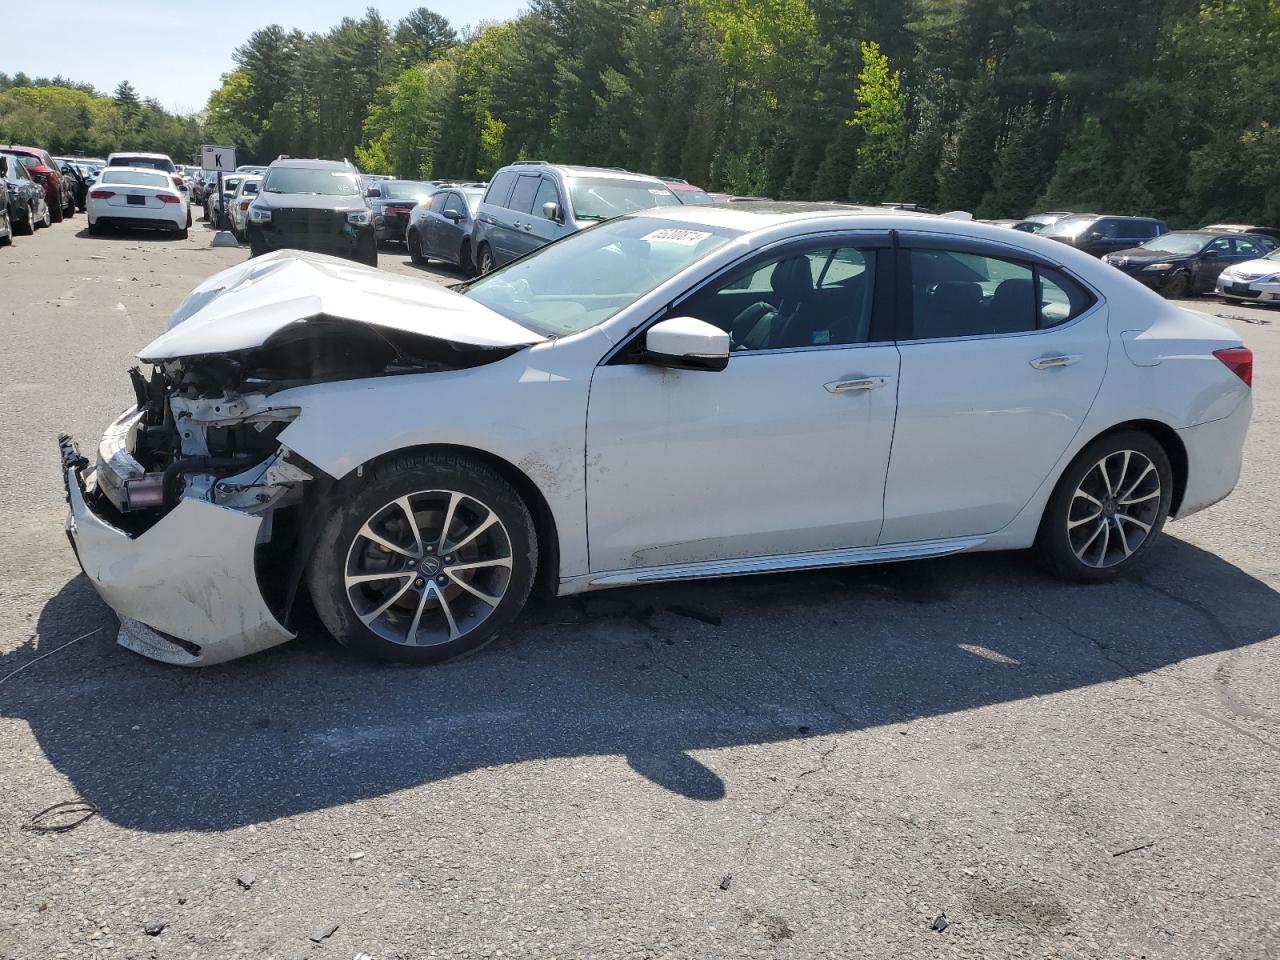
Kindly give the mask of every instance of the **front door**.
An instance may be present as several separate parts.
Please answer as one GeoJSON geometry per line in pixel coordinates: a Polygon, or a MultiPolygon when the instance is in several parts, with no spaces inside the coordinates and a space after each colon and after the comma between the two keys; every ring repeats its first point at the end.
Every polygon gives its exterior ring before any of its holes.
{"type": "Polygon", "coordinates": [[[899,360],[897,349],[889,340],[888,252],[873,239],[848,237],[790,245],[733,270],[672,307],[667,316],[695,316],[730,332],[735,349],[725,370],[717,372],[665,369],[644,363],[639,354],[642,338],[595,371],[587,417],[588,519],[591,571],[597,572],[715,560],[774,556],[874,545],[880,533],[885,475],[893,433],[899,360]]]}
{"type": "Polygon", "coordinates": [[[986,254],[982,245],[903,235],[899,274],[907,290],[908,315],[902,317],[901,368],[896,431],[886,487],[883,544],[988,534],[1010,523],[1048,476],[1081,427],[1099,389],[1106,368],[1109,344],[1105,306],[1081,285],[1055,269],[1004,257],[1002,246],[986,254]]]}

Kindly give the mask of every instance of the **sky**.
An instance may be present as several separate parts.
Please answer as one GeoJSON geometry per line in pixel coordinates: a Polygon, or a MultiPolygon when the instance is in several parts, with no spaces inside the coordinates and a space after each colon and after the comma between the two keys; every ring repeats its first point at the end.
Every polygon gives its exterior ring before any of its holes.
{"type": "Polygon", "coordinates": [[[328,30],[345,16],[360,18],[368,6],[375,6],[392,25],[411,9],[425,5],[446,17],[457,29],[483,21],[511,18],[525,6],[523,0],[387,0],[383,2],[310,0],[303,3],[274,0],[220,0],[211,4],[186,4],[172,0],[135,0],[121,4],[96,0],[64,0],[58,6],[57,21],[69,29],[45,30],[26,36],[22,43],[7,43],[0,61],[0,71],[47,77],[60,75],[75,81],[91,83],[102,92],[111,92],[121,80],[129,80],[143,97],[154,97],[168,109],[186,113],[202,109],[222,74],[232,69],[231,53],[256,30],[273,23],[307,32],[328,30]]]}

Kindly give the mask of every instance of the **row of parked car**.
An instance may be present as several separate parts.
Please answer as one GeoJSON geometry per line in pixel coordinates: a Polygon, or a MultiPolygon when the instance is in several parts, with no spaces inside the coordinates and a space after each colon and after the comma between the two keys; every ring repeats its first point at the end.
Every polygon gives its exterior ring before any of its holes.
{"type": "Polygon", "coordinates": [[[89,170],[65,158],[55,158],[42,148],[11,144],[0,146],[0,180],[4,185],[4,197],[0,207],[0,246],[10,245],[16,235],[30,235],[37,229],[61,222],[85,207],[89,170]]]}
{"type": "Polygon", "coordinates": [[[1238,223],[1215,223],[1196,230],[1171,231],[1163,221],[1149,217],[1084,214],[1057,211],[1033,215],[1021,221],[1003,220],[990,222],[1024,232],[1035,233],[1075,247],[1097,257],[1167,297],[1176,298],[1212,292],[1225,299],[1235,301],[1280,302],[1280,228],[1238,223]]]}

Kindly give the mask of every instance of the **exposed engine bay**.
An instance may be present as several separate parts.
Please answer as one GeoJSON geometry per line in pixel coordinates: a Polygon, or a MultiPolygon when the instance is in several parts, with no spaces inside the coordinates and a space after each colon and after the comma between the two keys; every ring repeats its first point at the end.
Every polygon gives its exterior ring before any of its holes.
{"type": "Polygon", "coordinates": [[[274,401],[273,396],[294,386],[334,381],[462,369],[486,363],[510,354],[513,348],[478,347],[334,318],[317,317],[285,327],[259,346],[239,352],[162,361],[152,365],[149,377],[135,367],[130,371],[137,405],[108,427],[100,446],[96,475],[98,490],[118,514],[122,528],[135,534],[150,527],[182,498],[195,498],[251,513],[263,513],[300,502],[303,484],[316,478],[316,469],[299,462],[277,439],[285,427],[301,413],[297,407],[274,401]]]}

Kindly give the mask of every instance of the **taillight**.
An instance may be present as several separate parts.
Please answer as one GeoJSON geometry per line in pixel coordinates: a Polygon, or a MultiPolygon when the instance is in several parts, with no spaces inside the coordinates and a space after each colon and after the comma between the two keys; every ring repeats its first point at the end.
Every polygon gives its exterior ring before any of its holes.
{"type": "Polygon", "coordinates": [[[1253,355],[1250,349],[1243,347],[1226,348],[1214,351],[1214,355],[1247,385],[1252,386],[1253,360],[1253,355]]]}
{"type": "Polygon", "coordinates": [[[99,190],[91,190],[89,196],[94,199],[102,200],[111,198],[115,195],[113,191],[99,189],[99,190]]]}
{"type": "Polygon", "coordinates": [[[239,206],[242,211],[246,211],[250,205],[250,201],[242,201],[239,206]]]}
{"type": "Polygon", "coordinates": [[[179,176],[174,176],[172,179],[177,187],[181,188],[184,184],[184,179],[179,176]]]}
{"type": "Polygon", "coordinates": [[[162,193],[158,195],[158,199],[163,203],[181,203],[181,198],[175,195],[162,193]]]}

